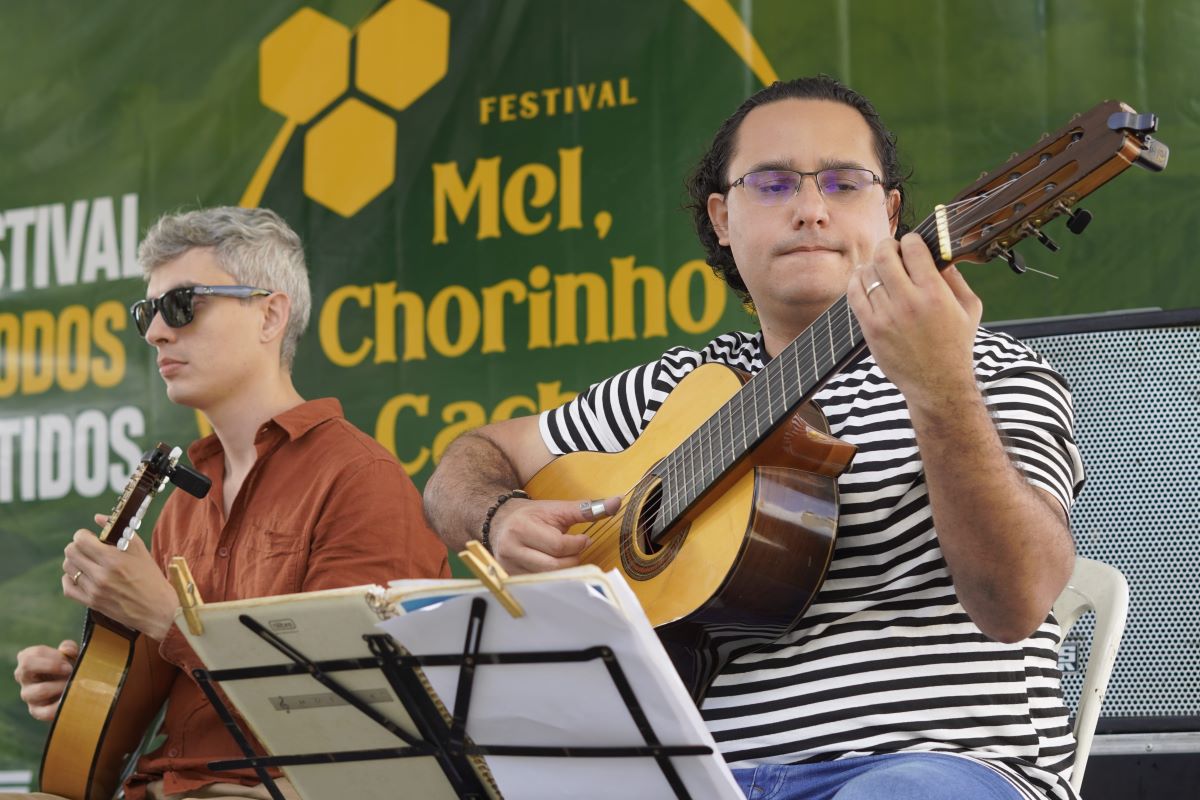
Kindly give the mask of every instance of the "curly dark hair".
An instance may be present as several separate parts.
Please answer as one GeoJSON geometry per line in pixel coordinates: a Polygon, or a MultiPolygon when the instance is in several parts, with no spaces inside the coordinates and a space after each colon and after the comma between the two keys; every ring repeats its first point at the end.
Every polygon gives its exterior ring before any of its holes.
{"type": "Polygon", "coordinates": [[[885,126],[869,100],[830,76],[822,75],[775,82],[749,97],[718,129],[707,152],[701,158],[686,182],[690,200],[686,207],[691,211],[699,239],[706,251],[706,261],[750,309],[753,305],[730,248],[720,245],[708,215],[707,202],[712,193],[725,194],[729,189],[728,170],[740,125],[750,111],[760,106],[787,99],[829,100],[842,103],[859,111],[872,132],[877,158],[883,169],[882,181],[885,191],[897,190],[901,199],[895,217],[898,237],[909,231],[907,194],[904,184],[909,175],[904,172],[898,156],[896,138],[885,126]]]}

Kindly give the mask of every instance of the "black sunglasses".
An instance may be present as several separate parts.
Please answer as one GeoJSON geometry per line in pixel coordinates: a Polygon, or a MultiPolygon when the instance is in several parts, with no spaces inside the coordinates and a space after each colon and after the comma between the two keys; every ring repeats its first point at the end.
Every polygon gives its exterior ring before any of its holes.
{"type": "Polygon", "coordinates": [[[157,298],[140,300],[132,304],[129,310],[140,335],[145,336],[155,315],[161,312],[163,320],[170,328],[181,328],[194,320],[194,299],[195,295],[239,298],[244,299],[252,297],[272,295],[273,291],[247,286],[222,286],[184,286],[167,291],[157,298]]]}

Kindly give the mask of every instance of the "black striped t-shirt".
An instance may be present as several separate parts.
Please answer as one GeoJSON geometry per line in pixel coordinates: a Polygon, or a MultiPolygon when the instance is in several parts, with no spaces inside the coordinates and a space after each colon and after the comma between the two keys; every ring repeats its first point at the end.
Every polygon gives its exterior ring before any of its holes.
{"type": "MultiPolygon", "coordinates": [[[[728,762],[734,767],[823,760],[876,753],[934,751],[971,758],[990,766],[1028,797],[1077,798],[1068,784],[1075,746],[1060,692],[1056,650],[1062,633],[1052,616],[1026,641],[1007,645],[988,639],[970,619],[957,599],[934,529],[919,453],[903,396],[868,356],[832,378],[815,397],[835,436],[859,447],[853,463],[838,481],[840,497],[838,540],[827,578],[799,626],[775,643],[731,661],[715,680],[700,710],[728,762]]],[[[1082,466],[1073,437],[1073,411],[1066,385],[1044,360],[1010,337],[980,329],[974,344],[976,377],[1009,454],[1030,483],[1054,495],[1068,510],[1082,483],[1082,466]]],[[[755,374],[766,362],[761,334],[734,332],[720,335],[699,351],[676,347],[654,361],[598,382],[567,404],[540,415],[541,435],[554,455],[582,450],[620,452],[637,438],[673,388],[701,363],[720,363],[755,374]]]]}

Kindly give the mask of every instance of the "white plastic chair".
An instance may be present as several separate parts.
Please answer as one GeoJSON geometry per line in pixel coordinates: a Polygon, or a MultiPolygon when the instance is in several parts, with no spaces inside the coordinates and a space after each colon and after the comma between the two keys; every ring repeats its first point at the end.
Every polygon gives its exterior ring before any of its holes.
{"type": "Polygon", "coordinates": [[[1078,791],[1081,786],[1102,703],[1110,678],[1126,622],[1129,600],[1128,584],[1123,574],[1112,566],[1088,558],[1078,557],[1069,583],[1054,604],[1053,611],[1062,629],[1064,641],[1069,630],[1080,617],[1089,610],[1095,610],[1095,624],[1091,648],[1075,718],[1074,734],[1077,744],[1071,784],[1078,791]]]}

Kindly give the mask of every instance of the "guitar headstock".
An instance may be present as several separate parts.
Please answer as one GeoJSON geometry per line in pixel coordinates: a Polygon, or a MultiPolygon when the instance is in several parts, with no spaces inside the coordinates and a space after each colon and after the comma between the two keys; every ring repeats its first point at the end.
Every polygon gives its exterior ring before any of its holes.
{"type": "Polygon", "coordinates": [[[1044,135],[1036,145],[1013,157],[960,192],[951,203],[936,208],[935,213],[915,230],[924,237],[940,266],[963,261],[983,263],[1001,256],[1019,273],[1025,267],[1012,247],[1022,239],[1033,237],[1052,250],[1059,248],[1041,229],[1054,218],[1066,215],[1068,230],[1080,234],[1092,216],[1077,205],[1080,200],[1133,164],[1157,172],[1165,168],[1170,150],[1150,135],[1158,128],[1154,114],[1138,114],[1123,102],[1107,101],[1076,117],[1056,132],[1044,135]]]}
{"type": "Polygon", "coordinates": [[[141,462],[130,478],[123,493],[112,510],[98,537],[102,542],[114,545],[124,550],[132,536],[138,531],[145,513],[155,495],[164,488],[168,480],[174,480],[186,491],[198,497],[204,497],[210,486],[210,480],[177,462],[182,451],[160,442],[155,448],[143,454],[141,462]]]}

